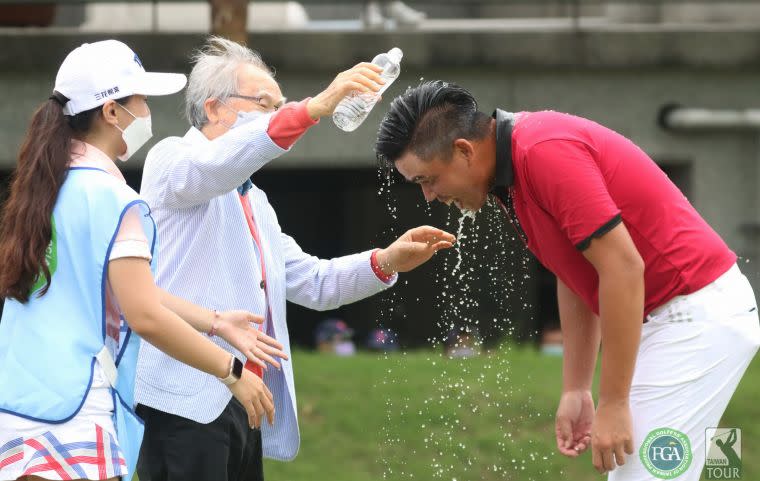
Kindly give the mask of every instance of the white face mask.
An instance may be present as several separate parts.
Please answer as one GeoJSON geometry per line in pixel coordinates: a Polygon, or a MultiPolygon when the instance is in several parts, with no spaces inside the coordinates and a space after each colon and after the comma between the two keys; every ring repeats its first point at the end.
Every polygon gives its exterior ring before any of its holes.
{"type": "MultiPolygon", "coordinates": [[[[230,129],[233,129],[249,123],[264,115],[265,115],[269,112],[265,112],[258,110],[254,110],[249,112],[241,111],[236,111],[237,117],[235,121],[232,126],[227,125],[223,123],[223,124],[230,129]]],[[[227,104],[223,102],[229,109],[234,111],[231,107],[227,106],[227,104]]]]}
{"type": "Polygon", "coordinates": [[[142,117],[138,117],[133,114],[127,109],[120,104],[117,104],[134,117],[134,121],[123,130],[116,125],[116,126],[122,133],[122,137],[128,148],[125,153],[116,157],[124,163],[152,137],[152,125],[151,116],[142,117]]]}

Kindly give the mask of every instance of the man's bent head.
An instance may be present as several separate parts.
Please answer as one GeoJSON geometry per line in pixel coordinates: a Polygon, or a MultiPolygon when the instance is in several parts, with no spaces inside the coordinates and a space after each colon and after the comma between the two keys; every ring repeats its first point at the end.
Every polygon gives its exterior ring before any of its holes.
{"type": "Polygon", "coordinates": [[[436,200],[448,204],[455,203],[460,209],[477,210],[484,206],[493,176],[495,161],[495,142],[493,121],[490,116],[478,110],[476,101],[470,92],[454,84],[441,81],[429,81],[409,89],[402,95],[394,99],[379,129],[375,150],[379,162],[386,166],[393,166],[409,181],[419,184],[428,203],[436,200]]]}

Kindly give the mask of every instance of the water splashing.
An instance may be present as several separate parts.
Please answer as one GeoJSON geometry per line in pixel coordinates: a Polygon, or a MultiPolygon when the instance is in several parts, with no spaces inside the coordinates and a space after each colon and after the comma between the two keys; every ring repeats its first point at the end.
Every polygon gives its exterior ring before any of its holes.
{"type": "MultiPolygon", "coordinates": [[[[532,480],[533,476],[524,476],[527,464],[545,462],[550,452],[524,441],[522,426],[541,416],[521,393],[522,387],[513,381],[512,348],[508,343],[491,352],[484,342],[513,337],[530,306],[526,288],[530,263],[521,243],[496,204],[490,201],[478,212],[449,209],[419,201],[404,204],[405,209],[418,209],[431,223],[457,235],[456,248],[440,252],[434,260],[432,302],[423,297],[422,289],[409,298],[405,275],[399,280],[399,286],[384,292],[377,318],[378,324],[394,328],[413,322],[427,321],[432,328],[424,351],[409,355],[427,363],[429,377],[422,384],[408,364],[407,352],[382,355],[383,374],[377,381],[377,393],[385,398],[384,422],[381,429],[380,460],[385,480],[532,480]],[[475,358],[452,356],[445,348],[453,333],[469,338],[474,344],[475,358]],[[484,442],[479,432],[483,418],[493,419],[501,429],[488,441],[490,448],[484,452],[477,446],[484,442]],[[407,317],[404,306],[412,313],[419,304],[428,305],[423,319],[407,317]],[[414,443],[416,447],[410,454],[405,446],[414,443]],[[411,434],[408,429],[410,425],[416,428],[411,434]]],[[[389,173],[379,176],[381,186],[377,193],[385,202],[392,220],[383,234],[408,228],[399,224],[398,198],[392,191],[394,181],[389,173]]]]}
{"type": "Polygon", "coordinates": [[[474,224],[477,211],[467,210],[469,209],[462,209],[461,212],[461,216],[458,222],[458,227],[456,236],[457,240],[455,247],[457,252],[458,260],[452,272],[452,274],[457,272],[461,266],[462,260],[461,248],[460,243],[466,236],[463,235],[463,231],[465,219],[470,218],[474,224]]]}

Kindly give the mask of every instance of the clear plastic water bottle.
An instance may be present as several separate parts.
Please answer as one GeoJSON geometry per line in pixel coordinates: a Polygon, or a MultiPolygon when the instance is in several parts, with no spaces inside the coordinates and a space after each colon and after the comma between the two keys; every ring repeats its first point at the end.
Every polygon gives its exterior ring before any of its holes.
{"type": "Polygon", "coordinates": [[[383,68],[381,75],[386,83],[382,85],[380,91],[376,93],[370,92],[359,94],[355,93],[345,97],[338,105],[333,114],[333,121],[337,127],[344,131],[349,132],[353,131],[360,126],[379,99],[381,94],[387,89],[400,74],[400,63],[404,53],[398,48],[393,48],[388,52],[377,55],[372,61],[372,63],[383,68]]]}

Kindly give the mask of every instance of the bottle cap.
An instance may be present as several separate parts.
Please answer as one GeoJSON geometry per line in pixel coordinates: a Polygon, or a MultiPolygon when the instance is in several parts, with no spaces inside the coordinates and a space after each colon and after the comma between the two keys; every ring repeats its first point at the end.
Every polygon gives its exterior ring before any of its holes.
{"type": "Polygon", "coordinates": [[[389,57],[391,57],[391,58],[394,63],[398,64],[400,63],[402,58],[403,58],[403,51],[399,48],[397,47],[393,47],[388,53],[389,57]]]}

